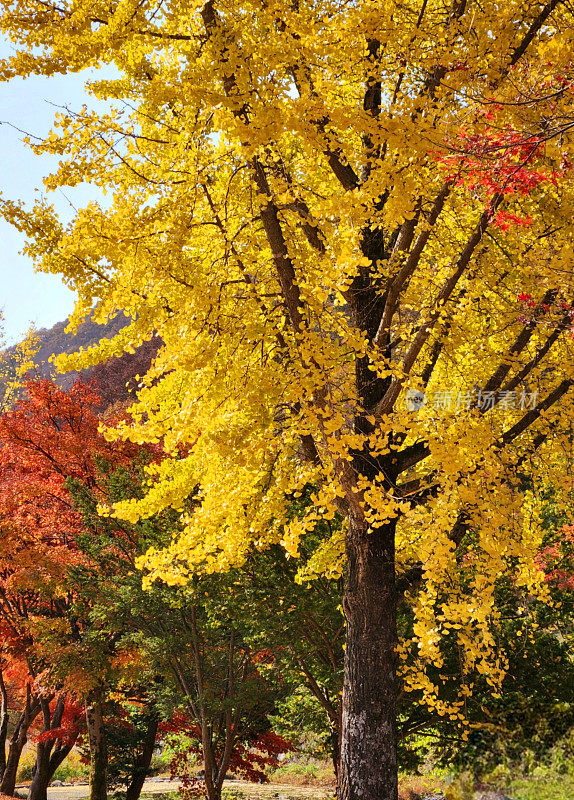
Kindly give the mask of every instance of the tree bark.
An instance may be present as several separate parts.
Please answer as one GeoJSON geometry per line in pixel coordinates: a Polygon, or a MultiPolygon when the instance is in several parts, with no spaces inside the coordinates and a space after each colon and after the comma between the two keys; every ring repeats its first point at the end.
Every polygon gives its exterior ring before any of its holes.
{"type": "Polygon", "coordinates": [[[333,765],[336,780],[338,780],[340,772],[340,761],[341,739],[341,729],[339,728],[332,727],[330,731],[331,754],[331,758],[333,765]]]}
{"type": "MultiPolygon", "coordinates": [[[[52,743],[47,743],[43,748],[42,756],[37,750],[37,757],[33,779],[29,791],[28,800],[47,800],[47,790],[55,772],[72,750],[73,745],[59,745],[53,746],[52,743]]],[[[42,745],[38,744],[38,750],[42,745]]]]}
{"type": "Polygon", "coordinates": [[[107,800],[107,768],[108,762],[107,743],[104,724],[102,704],[99,697],[86,706],[86,718],[88,731],[90,758],[89,783],[90,787],[89,800],[107,800]]]}
{"type": "Polygon", "coordinates": [[[6,769],[6,747],[8,728],[9,715],[8,710],[8,696],[6,687],[3,676],[3,673],[0,669],[0,757],[0,781],[6,769]]]}
{"type": "Polygon", "coordinates": [[[24,723],[24,712],[18,721],[10,742],[6,764],[0,785],[0,794],[13,795],[15,789],[18,766],[23,748],[27,740],[27,730],[29,726],[24,723]]]}
{"type": "Polygon", "coordinates": [[[126,791],[126,800],[139,800],[140,795],[146,778],[148,774],[154,750],[159,721],[159,717],[155,716],[150,717],[142,749],[138,754],[136,758],[132,775],[131,781],[126,791]]]}
{"type": "MultiPolygon", "coordinates": [[[[52,740],[38,741],[36,751],[36,759],[32,781],[29,791],[28,800],[47,800],[47,789],[57,768],[59,767],[71,750],[73,745],[56,742],[52,740]]],[[[65,706],[65,697],[60,694],[52,714],[49,705],[50,701],[46,699],[40,699],[44,718],[43,733],[60,727],[65,706]]]]}
{"type": "Polygon", "coordinates": [[[344,601],[344,610],[347,624],[345,658],[341,766],[337,800],[398,800],[396,721],[396,644],[395,536],[396,520],[369,533],[368,523],[351,514],[346,544],[348,564],[344,601]]]}
{"type": "Polygon", "coordinates": [[[15,790],[17,772],[20,759],[23,748],[26,743],[29,727],[40,712],[40,704],[37,698],[32,698],[28,688],[25,710],[21,714],[11,737],[5,768],[0,785],[0,794],[13,795],[15,790]]]}
{"type": "Polygon", "coordinates": [[[205,793],[208,800],[221,800],[223,779],[220,775],[221,763],[218,766],[213,747],[209,722],[203,710],[201,725],[203,750],[204,778],[205,793]]]}

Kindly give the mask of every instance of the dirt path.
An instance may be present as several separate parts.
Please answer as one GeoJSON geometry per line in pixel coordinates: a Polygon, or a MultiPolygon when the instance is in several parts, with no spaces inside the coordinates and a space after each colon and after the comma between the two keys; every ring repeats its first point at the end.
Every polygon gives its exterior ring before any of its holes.
{"type": "MultiPolygon", "coordinates": [[[[261,785],[238,780],[233,781],[225,781],[224,787],[235,789],[250,800],[305,800],[309,798],[316,800],[325,800],[332,797],[333,793],[326,788],[312,787],[299,787],[274,784],[261,785]]],[[[88,785],[78,785],[74,786],[48,787],[48,800],[81,800],[89,796],[89,789],[88,785]]],[[[180,782],[175,781],[159,781],[149,780],[144,785],[142,795],[162,794],[177,791],[180,782]]],[[[20,788],[18,793],[24,795],[25,790],[20,788]]]]}
{"type": "MultiPolygon", "coordinates": [[[[89,788],[87,784],[85,785],[80,785],[56,787],[50,786],[47,793],[49,800],[80,800],[89,796],[89,788]]],[[[176,781],[146,781],[143,789],[142,794],[155,794],[172,792],[177,790],[180,784],[176,781]]],[[[18,793],[23,794],[23,790],[21,788],[18,793]]]]}

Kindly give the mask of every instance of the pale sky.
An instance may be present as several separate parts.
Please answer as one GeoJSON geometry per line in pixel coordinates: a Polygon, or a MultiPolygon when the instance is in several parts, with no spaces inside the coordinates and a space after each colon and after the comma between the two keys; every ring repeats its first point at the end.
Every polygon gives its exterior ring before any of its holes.
{"type": "MultiPolygon", "coordinates": [[[[0,193],[7,199],[21,199],[30,204],[38,192],[43,193],[42,177],[51,171],[56,163],[55,159],[37,156],[22,143],[22,134],[6,123],[41,137],[49,131],[55,110],[54,105],[68,105],[72,108],[78,108],[85,102],[92,106],[93,102],[83,91],[84,77],[80,75],[57,75],[45,78],[35,77],[0,83],[0,155],[2,166],[0,170],[0,193]]],[[[31,261],[19,254],[24,244],[24,238],[0,217],[0,308],[3,312],[5,337],[8,343],[19,341],[32,322],[39,328],[51,326],[66,317],[73,309],[74,297],[57,276],[35,273],[31,261]]],[[[49,198],[61,214],[69,218],[71,211],[66,197],[60,193],[50,193],[49,198]]],[[[96,193],[88,187],[81,187],[73,191],[73,203],[83,205],[96,193]]],[[[7,53],[7,45],[0,42],[0,57],[7,53]]]]}

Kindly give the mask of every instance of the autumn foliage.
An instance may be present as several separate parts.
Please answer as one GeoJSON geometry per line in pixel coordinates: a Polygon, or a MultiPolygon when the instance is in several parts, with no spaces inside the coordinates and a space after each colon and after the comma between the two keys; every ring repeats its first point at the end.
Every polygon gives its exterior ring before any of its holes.
{"type": "Polygon", "coordinates": [[[34,0],[6,2],[0,24],[15,46],[0,66],[5,79],[102,68],[88,88],[103,105],[61,110],[48,137],[30,142],[35,152],[60,159],[45,183],[48,191],[90,182],[106,193],[63,221],[44,198],[28,209],[14,199],[0,200],[4,216],[27,237],[27,251],[40,269],[63,276],[79,296],[72,327],[88,316],[102,323],[121,315],[131,321],[112,338],[57,361],[61,369],[85,369],[159,338],[162,342],[126,419],[111,425],[106,435],[116,441],[164,448],[142,492],[115,499],[109,512],[118,525],[136,526],[175,512],[174,536],[152,544],[139,560],[147,585],[191,587],[205,576],[246,568],[253,553],[282,546],[291,559],[301,559],[308,536],[324,523],[330,531],[296,577],[303,581],[318,575],[344,580],[345,674],[343,694],[339,800],[397,800],[399,703],[408,695],[414,720],[422,707],[454,724],[464,740],[467,695],[478,680],[500,687],[509,658],[497,645],[499,583],[506,577],[530,596],[544,600],[550,590],[536,559],[544,542],[543,499],[552,489],[563,512],[571,501],[572,316],[574,101],[573,10],[565,0],[488,2],[428,0],[305,0],[180,2],[172,0],[39,4],[34,0]],[[292,503],[305,495],[310,501],[295,515],[292,503]],[[457,653],[457,670],[445,668],[457,653]]]}
{"type": "MultiPolygon", "coordinates": [[[[3,708],[21,708],[21,738],[11,742],[7,761],[15,767],[2,766],[5,787],[13,792],[18,761],[25,739],[32,737],[38,752],[30,800],[46,800],[47,785],[55,770],[80,739],[92,767],[102,757],[98,781],[106,791],[106,764],[113,766],[113,780],[125,780],[130,800],[137,800],[153,755],[159,719],[155,696],[145,681],[154,670],[166,669],[181,654],[182,639],[168,643],[169,615],[187,624],[185,594],[147,598],[134,562],[146,550],[146,536],[170,535],[177,518],[161,520],[147,530],[97,516],[97,503],[108,504],[117,493],[140,492],[146,468],[153,470],[158,454],[158,447],[111,442],[102,434],[101,399],[93,386],[78,382],[67,392],[48,380],[28,381],[17,405],[0,416],[0,522],[4,535],[0,551],[0,619],[3,708]],[[142,637],[143,629],[159,625],[161,658],[153,655],[153,646],[142,637]],[[108,744],[132,753],[106,754],[108,744]],[[151,621],[148,617],[148,604],[156,603],[151,621]],[[135,613],[139,603],[143,618],[135,613]]],[[[235,724],[222,739],[214,739],[209,748],[197,732],[222,703],[225,718],[227,705],[235,703],[234,690],[255,681],[262,698],[267,690],[259,677],[257,663],[270,663],[270,652],[235,651],[233,632],[229,645],[207,638],[204,647],[211,648],[212,696],[199,721],[176,711],[161,731],[175,730],[193,739],[178,753],[178,765],[209,753],[224,766],[257,781],[267,780],[264,770],[289,743],[273,734],[260,709],[256,729],[246,728],[241,703],[234,713],[235,724]],[[220,702],[218,679],[231,681],[220,702]]],[[[188,698],[190,703],[205,703],[202,695],[188,698]]],[[[0,727],[3,737],[0,748],[5,749],[7,729],[0,727]]],[[[197,614],[192,603],[193,626],[197,626],[197,614]]],[[[267,699],[261,708],[272,708],[267,699]]],[[[203,625],[212,624],[204,614],[203,625]]],[[[205,785],[194,781],[195,790],[205,785]]],[[[196,637],[205,635],[194,627],[196,637]]],[[[182,772],[185,788],[189,778],[182,772]]]]}

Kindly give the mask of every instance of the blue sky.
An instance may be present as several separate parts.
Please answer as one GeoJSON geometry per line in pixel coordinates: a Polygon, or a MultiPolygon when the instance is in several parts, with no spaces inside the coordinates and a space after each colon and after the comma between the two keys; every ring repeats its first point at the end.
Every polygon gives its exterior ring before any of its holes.
{"type": "MultiPolygon", "coordinates": [[[[0,173],[0,192],[6,199],[21,199],[30,204],[43,190],[42,178],[52,170],[56,159],[37,156],[22,143],[22,134],[6,123],[41,137],[49,131],[55,110],[54,105],[68,105],[72,108],[78,108],[85,102],[91,103],[83,89],[85,77],[81,75],[59,75],[48,77],[34,77],[0,83],[0,154],[2,166],[0,173]]],[[[24,238],[0,217],[0,287],[0,307],[3,313],[5,338],[10,343],[18,341],[33,322],[38,328],[50,326],[66,317],[73,308],[74,295],[57,276],[35,273],[31,260],[19,254],[24,244],[24,238]]],[[[62,215],[69,216],[70,205],[62,193],[50,193],[50,199],[62,215]]],[[[89,186],[80,190],[82,205],[90,198],[89,186]]],[[[8,52],[6,44],[0,44],[0,58],[8,52]]],[[[78,190],[74,190],[74,202],[78,201],[78,190]]]]}

